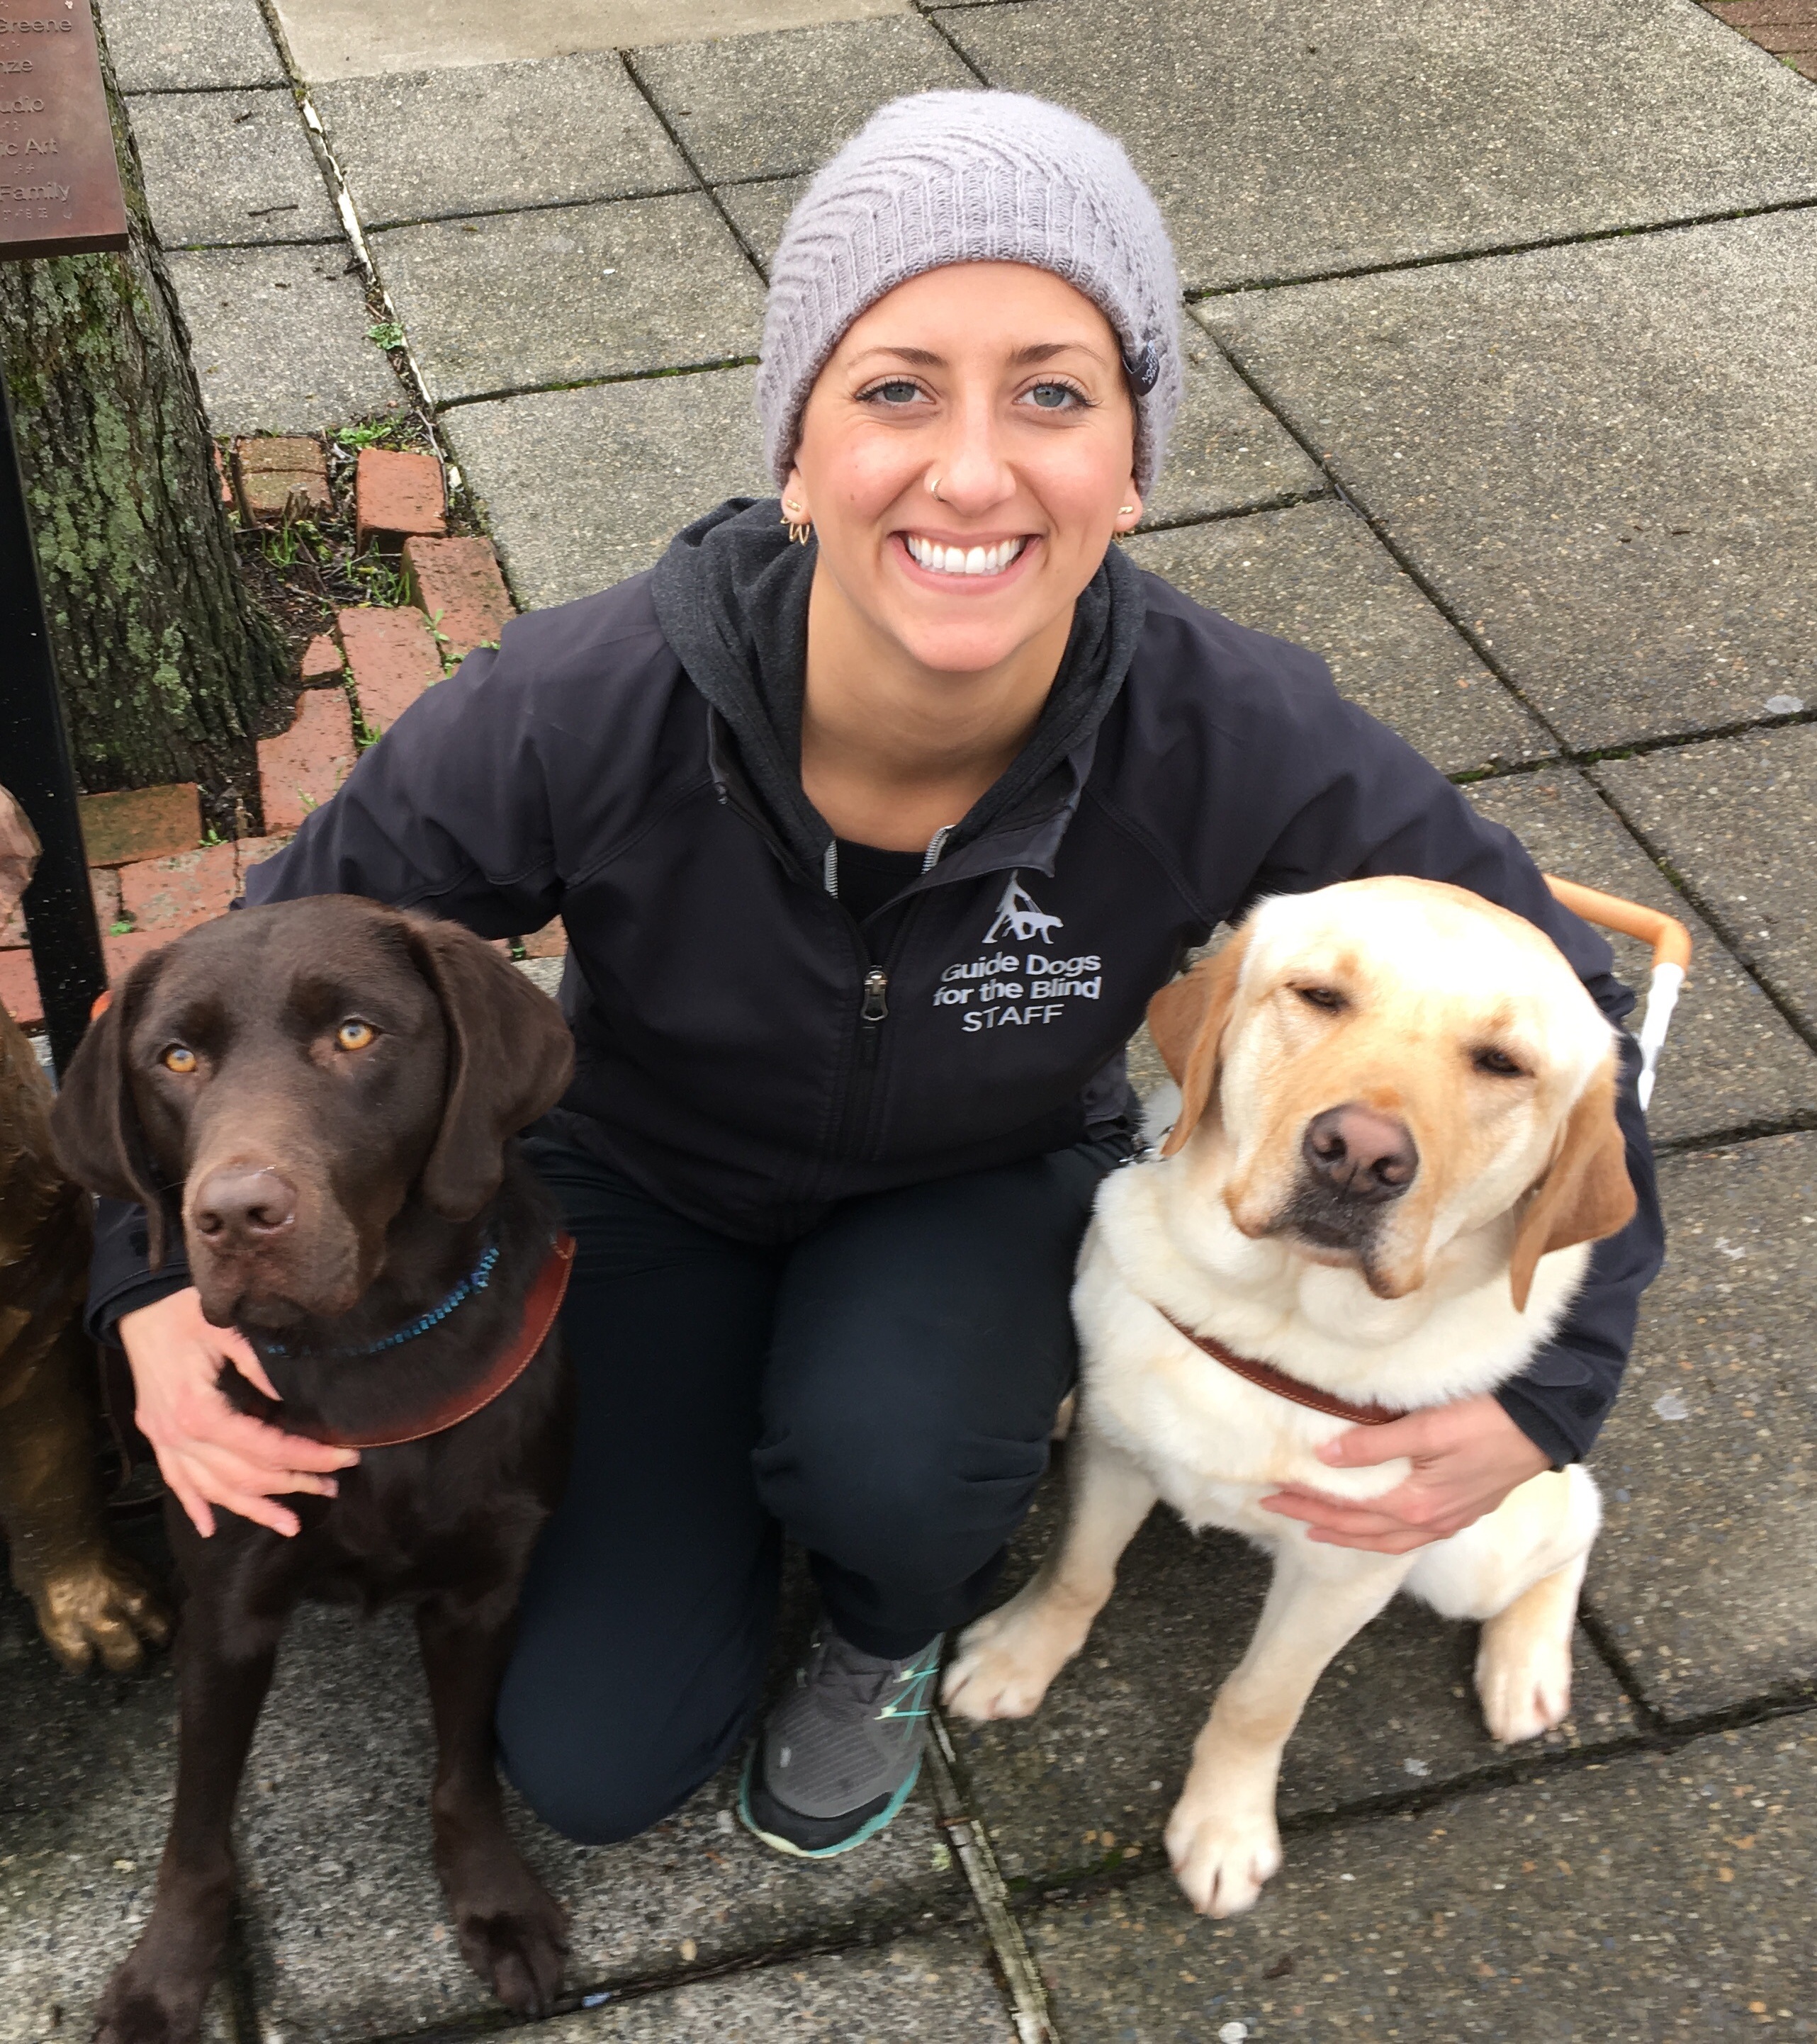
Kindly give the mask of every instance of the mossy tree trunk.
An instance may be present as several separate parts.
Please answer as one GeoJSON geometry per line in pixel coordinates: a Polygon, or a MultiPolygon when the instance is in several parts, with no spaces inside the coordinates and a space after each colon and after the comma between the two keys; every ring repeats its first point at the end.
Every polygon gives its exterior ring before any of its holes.
{"type": "Polygon", "coordinates": [[[276,632],[252,602],[239,576],[183,321],[151,226],[138,159],[103,46],[102,60],[132,238],[128,251],[0,264],[0,340],[57,665],[79,778],[89,791],[195,778],[218,786],[235,778],[261,711],[288,686],[286,658],[276,632]]]}

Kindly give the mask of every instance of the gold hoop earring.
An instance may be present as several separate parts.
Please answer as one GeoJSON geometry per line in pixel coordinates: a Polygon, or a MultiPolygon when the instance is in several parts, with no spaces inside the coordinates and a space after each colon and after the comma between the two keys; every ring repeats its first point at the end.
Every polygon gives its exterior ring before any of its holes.
{"type": "Polygon", "coordinates": [[[1137,510],[1138,507],[1133,505],[1125,505],[1118,507],[1118,516],[1131,515],[1137,510]]]}
{"type": "Polygon", "coordinates": [[[803,516],[803,508],[791,498],[783,499],[783,522],[787,524],[790,542],[805,546],[813,531],[812,521],[803,516]]]}

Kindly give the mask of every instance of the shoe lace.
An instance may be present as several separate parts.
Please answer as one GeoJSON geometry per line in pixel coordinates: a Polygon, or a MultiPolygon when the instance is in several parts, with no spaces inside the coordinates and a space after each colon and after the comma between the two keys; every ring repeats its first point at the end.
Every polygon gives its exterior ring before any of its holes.
{"type": "Polygon", "coordinates": [[[853,1721],[868,1718],[892,1721],[928,1716],[930,1708],[903,1707],[916,1704],[937,1666],[938,1641],[904,1664],[882,1662],[851,1646],[836,1634],[829,1633],[818,1640],[803,1677],[819,1692],[821,1704],[832,1717],[853,1721]]]}

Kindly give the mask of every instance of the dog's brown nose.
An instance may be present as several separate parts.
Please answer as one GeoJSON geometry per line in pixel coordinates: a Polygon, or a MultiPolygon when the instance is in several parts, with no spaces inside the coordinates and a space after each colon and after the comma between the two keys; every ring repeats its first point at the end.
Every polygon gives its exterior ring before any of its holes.
{"type": "Polygon", "coordinates": [[[272,1169],[229,1165],[211,1172],[198,1190],[191,1209],[194,1225],[204,1239],[223,1248],[248,1248],[291,1225],[296,1215],[296,1193],[291,1184],[272,1169]]]}
{"type": "Polygon", "coordinates": [[[1402,1122],[1353,1102],[1321,1112],[1308,1124],[1302,1143],[1303,1158],[1318,1181],[1345,1197],[1376,1204],[1399,1197],[1412,1181],[1418,1170],[1418,1151],[1409,1131],[1402,1122]]]}

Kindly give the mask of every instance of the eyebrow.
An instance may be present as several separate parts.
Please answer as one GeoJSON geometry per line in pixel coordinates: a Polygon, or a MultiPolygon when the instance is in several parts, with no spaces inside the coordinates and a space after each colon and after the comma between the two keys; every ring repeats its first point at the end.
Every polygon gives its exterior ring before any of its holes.
{"type": "MultiPolygon", "coordinates": [[[[1020,367],[1045,363],[1062,354],[1074,352],[1084,352],[1096,360],[1103,360],[1102,352],[1084,341],[1030,344],[1014,352],[1010,359],[1011,367],[1020,367]]],[[[914,367],[934,368],[947,366],[945,359],[932,351],[920,348],[880,344],[865,350],[852,359],[855,364],[876,355],[884,355],[914,367]]]]}

